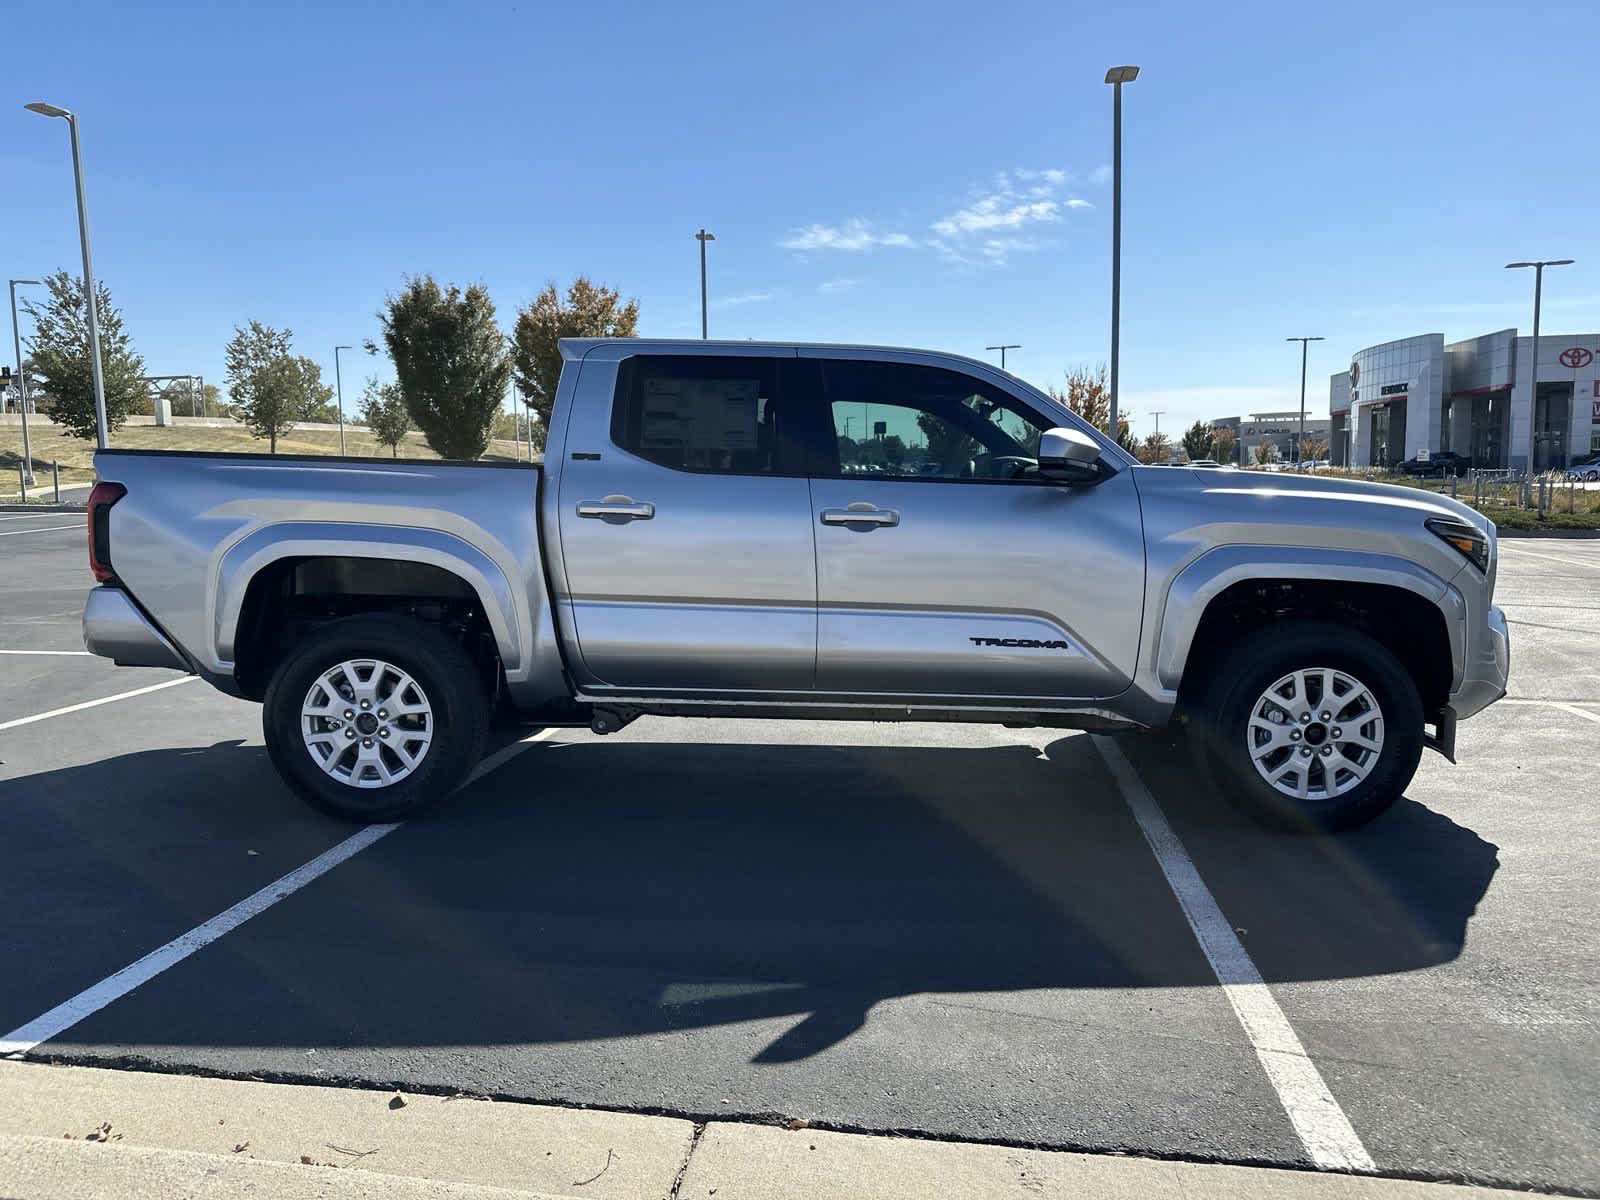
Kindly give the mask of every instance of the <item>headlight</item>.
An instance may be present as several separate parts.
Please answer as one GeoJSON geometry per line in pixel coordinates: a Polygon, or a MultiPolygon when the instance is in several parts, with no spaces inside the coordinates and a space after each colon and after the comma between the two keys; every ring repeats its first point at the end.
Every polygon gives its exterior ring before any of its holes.
{"type": "Polygon", "coordinates": [[[1489,563],[1489,545],[1487,536],[1474,525],[1444,518],[1431,518],[1424,523],[1430,531],[1454,548],[1486,574],[1489,563]]]}

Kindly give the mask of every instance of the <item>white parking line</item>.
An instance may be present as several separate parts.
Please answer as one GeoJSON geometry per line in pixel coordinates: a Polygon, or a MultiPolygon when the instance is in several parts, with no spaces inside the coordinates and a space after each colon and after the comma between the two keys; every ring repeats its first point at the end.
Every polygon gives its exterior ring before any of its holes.
{"type": "Polygon", "coordinates": [[[0,532],[0,537],[19,536],[49,532],[72,530],[82,533],[86,531],[82,522],[74,524],[4,532],[0,532]]]}
{"type": "MultiPolygon", "coordinates": [[[[1591,569],[1600,569],[1600,556],[1590,559],[1572,558],[1530,550],[1517,546],[1512,549],[1511,558],[1530,558],[1560,564],[1583,567],[1591,569]]],[[[1504,542],[1500,543],[1502,551],[1507,548],[1504,542]]]]}
{"type": "Polygon", "coordinates": [[[1376,1166],[1311,1059],[1152,795],[1114,740],[1095,734],[1092,740],[1105,760],[1213,970],[1310,1160],[1321,1169],[1372,1172],[1376,1166]]]}
{"type": "Polygon", "coordinates": [[[48,711],[30,716],[0,723],[0,732],[24,726],[55,717],[65,715],[121,700],[135,697],[190,682],[198,676],[184,676],[177,679],[169,680],[137,689],[48,711]]]}
{"type": "Polygon", "coordinates": [[[85,650],[79,651],[39,650],[0,649],[0,655],[15,655],[19,656],[28,655],[51,656],[93,656],[91,652],[85,650]]]}
{"type": "MultiPolygon", "coordinates": [[[[1600,715],[1580,707],[1576,703],[1522,698],[1517,699],[1503,698],[1499,703],[1511,705],[1538,706],[1554,708],[1579,716],[1596,723],[1600,723],[1600,715]]],[[[1585,701],[1580,703],[1598,703],[1585,701]]]]}
{"type": "MultiPolygon", "coordinates": [[[[220,938],[399,828],[402,823],[368,825],[309,861],[179,937],[162,946],[0,1038],[0,1057],[21,1057],[220,938]]],[[[466,787],[504,764],[534,743],[557,732],[546,728],[516,742],[483,759],[460,786],[466,787]]]]}
{"type": "Polygon", "coordinates": [[[37,520],[49,518],[59,518],[64,514],[47,510],[46,512],[6,515],[0,516],[0,522],[6,522],[18,520],[37,520]]]}

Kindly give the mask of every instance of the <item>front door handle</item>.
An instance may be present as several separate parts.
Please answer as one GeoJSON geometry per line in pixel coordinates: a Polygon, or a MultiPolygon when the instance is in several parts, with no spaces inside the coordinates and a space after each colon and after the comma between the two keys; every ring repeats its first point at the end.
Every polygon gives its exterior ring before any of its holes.
{"type": "Polygon", "coordinates": [[[823,524],[865,528],[874,527],[891,527],[899,525],[900,515],[896,510],[881,509],[868,502],[853,502],[845,508],[829,508],[821,511],[820,519],[823,524]]]}
{"type": "Polygon", "coordinates": [[[635,501],[629,496],[612,494],[598,501],[579,501],[576,507],[577,515],[582,518],[600,519],[612,524],[621,524],[637,520],[651,520],[655,514],[655,506],[648,502],[635,501]]]}

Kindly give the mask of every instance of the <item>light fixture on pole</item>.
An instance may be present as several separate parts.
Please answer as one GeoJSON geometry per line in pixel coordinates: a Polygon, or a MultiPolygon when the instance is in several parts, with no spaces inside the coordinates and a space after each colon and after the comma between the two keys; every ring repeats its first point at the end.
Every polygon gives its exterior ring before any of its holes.
{"type": "Polygon", "coordinates": [[[65,119],[69,127],[83,268],[83,279],[91,357],[91,364],[97,419],[97,448],[106,449],[108,435],[95,284],[93,279],[81,156],[77,119],[69,110],[44,102],[33,102],[23,106],[28,110],[48,117],[65,119]]]}
{"type": "Polygon", "coordinates": [[[354,348],[347,345],[335,345],[336,390],[339,431],[340,456],[346,454],[344,418],[342,403],[342,376],[340,366],[339,351],[354,348]]]}
{"type": "Polygon", "coordinates": [[[1108,413],[1110,437],[1117,439],[1119,426],[1118,393],[1119,371],[1120,307],[1121,177],[1122,86],[1137,79],[1140,68],[1134,64],[1108,68],[1104,82],[1114,87],[1113,163],[1112,299],[1110,372],[1108,413]]]}
{"type": "Polygon", "coordinates": [[[1300,397],[1299,431],[1292,458],[1296,465],[1296,470],[1300,469],[1303,445],[1305,438],[1305,423],[1307,364],[1308,342],[1326,340],[1322,336],[1302,337],[1291,337],[1284,339],[1289,342],[1300,342],[1302,346],[1302,368],[1300,397]]]}
{"type": "Polygon", "coordinates": [[[1003,345],[993,345],[984,347],[988,351],[1000,350],[1001,358],[1000,365],[1003,372],[1006,368],[1006,352],[1010,349],[1021,348],[1021,344],[1005,344],[1003,345]]]}
{"type": "Polygon", "coordinates": [[[34,482],[32,470],[28,423],[28,400],[26,383],[20,347],[20,338],[16,300],[16,287],[21,286],[42,286],[42,281],[30,279],[14,279],[9,281],[10,303],[17,371],[16,385],[18,393],[22,425],[22,459],[25,482],[30,485],[34,482]]]}
{"type": "Polygon", "coordinates": [[[715,235],[702,228],[694,235],[700,246],[700,279],[702,330],[702,340],[708,339],[707,305],[707,283],[706,242],[716,240],[715,235]]]}
{"type": "Polygon", "coordinates": [[[1534,268],[1535,274],[1534,311],[1530,361],[1530,387],[1529,442],[1527,464],[1527,475],[1530,480],[1535,468],[1535,451],[1537,432],[1538,349],[1539,345],[1543,270],[1547,267],[1570,265],[1575,261],[1570,259],[1552,260],[1518,261],[1506,264],[1506,269],[1534,268]]]}

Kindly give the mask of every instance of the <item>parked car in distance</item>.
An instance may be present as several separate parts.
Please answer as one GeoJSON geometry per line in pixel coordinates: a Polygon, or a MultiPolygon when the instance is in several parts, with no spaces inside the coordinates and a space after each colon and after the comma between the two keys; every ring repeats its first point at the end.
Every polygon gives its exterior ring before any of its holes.
{"type": "Polygon", "coordinates": [[[1588,461],[1573,464],[1566,470],[1566,479],[1587,482],[1595,482],[1600,481],[1600,456],[1595,456],[1588,461]]]}
{"type": "Polygon", "coordinates": [[[1416,477],[1436,477],[1443,478],[1452,475],[1459,477],[1464,476],[1471,466],[1471,458],[1450,451],[1432,451],[1428,459],[1422,460],[1415,458],[1406,460],[1399,465],[1399,471],[1406,475],[1416,477]]]}
{"type": "Polygon", "coordinates": [[[1189,461],[1186,465],[1192,468],[1209,469],[1220,469],[1221,463],[1211,459],[1194,459],[1189,461]]]}
{"type": "Polygon", "coordinates": [[[479,757],[494,708],[525,723],[615,733],[640,716],[983,722],[1018,727],[1137,731],[1180,721],[1231,797],[1271,822],[1296,829],[1344,829],[1370,820],[1402,795],[1426,746],[1454,760],[1455,726],[1504,695],[1510,650],[1505,618],[1493,602],[1497,535],[1491,520],[1448,497],[1359,480],[1149,469],[1046,394],[979,361],[925,351],[783,343],[627,340],[566,339],[543,465],[100,450],[88,510],[93,588],[83,614],[87,648],[124,665],[179,668],[261,706],[266,746],[282,778],[309,804],[351,820],[395,821],[452,792],[479,757]],[[842,461],[855,420],[900,439],[893,468],[858,472],[842,461]]]}

